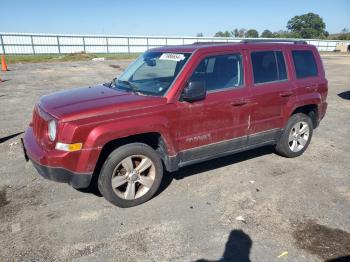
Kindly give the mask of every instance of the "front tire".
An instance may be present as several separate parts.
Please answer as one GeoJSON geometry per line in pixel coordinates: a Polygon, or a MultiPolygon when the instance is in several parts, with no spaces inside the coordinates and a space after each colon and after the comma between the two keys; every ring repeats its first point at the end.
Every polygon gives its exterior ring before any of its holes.
{"type": "Polygon", "coordinates": [[[132,143],[120,147],[114,150],[105,161],[98,179],[98,187],[101,193],[108,201],[117,206],[125,208],[135,206],[143,203],[149,200],[157,191],[161,182],[163,174],[163,166],[160,158],[154,149],[145,144],[139,143],[132,143]]]}
{"type": "Polygon", "coordinates": [[[292,115],[288,121],[287,125],[278,141],[275,150],[282,156],[290,158],[299,156],[303,154],[307,148],[311,140],[313,132],[313,125],[310,117],[302,113],[299,113],[292,115]]]}

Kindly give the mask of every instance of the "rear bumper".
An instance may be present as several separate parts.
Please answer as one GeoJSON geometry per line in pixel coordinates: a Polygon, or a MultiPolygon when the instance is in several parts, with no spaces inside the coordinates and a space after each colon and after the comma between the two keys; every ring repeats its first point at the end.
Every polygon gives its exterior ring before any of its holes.
{"type": "Polygon", "coordinates": [[[317,125],[319,124],[322,119],[323,119],[325,115],[327,110],[328,104],[327,102],[325,102],[321,103],[318,107],[318,112],[317,125]]]}
{"type": "Polygon", "coordinates": [[[58,150],[45,151],[37,142],[34,136],[31,128],[28,128],[25,133],[22,145],[23,145],[23,150],[26,160],[30,160],[40,175],[45,178],[51,180],[58,182],[67,183],[76,188],[85,188],[89,186],[92,178],[92,172],[77,172],[69,170],[65,166],[66,160],[74,161],[78,162],[78,158],[75,154],[71,154],[66,152],[56,151],[58,150]]]}

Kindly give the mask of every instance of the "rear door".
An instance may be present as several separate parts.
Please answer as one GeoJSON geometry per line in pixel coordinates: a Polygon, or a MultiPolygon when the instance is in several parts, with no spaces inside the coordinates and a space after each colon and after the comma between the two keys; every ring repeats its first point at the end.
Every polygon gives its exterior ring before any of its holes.
{"type": "Polygon", "coordinates": [[[249,145],[259,144],[261,143],[273,141],[283,125],[283,108],[291,97],[295,95],[288,73],[286,60],[286,52],[282,49],[252,49],[249,54],[251,67],[251,84],[252,108],[250,120],[249,137],[249,145]]]}
{"type": "Polygon", "coordinates": [[[243,69],[246,62],[241,52],[232,52],[228,53],[200,57],[199,62],[188,81],[204,81],[207,89],[207,95],[204,100],[190,103],[185,101],[177,101],[177,143],[181,156],[183,162],[208,158],[229,151],[234,148],[239,148],[246,145],[248,128],[249,108],[248,97],[249,99],[249,92],[244,79],[245,74],[243,69]],[[231,141],[235,138],[240,138],[233,141],[231,141]]]}

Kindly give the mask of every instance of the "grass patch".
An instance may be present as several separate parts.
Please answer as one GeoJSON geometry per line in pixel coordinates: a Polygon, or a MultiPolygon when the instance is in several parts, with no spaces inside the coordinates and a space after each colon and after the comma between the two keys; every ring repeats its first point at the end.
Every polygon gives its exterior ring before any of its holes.
{"type": "MultiPolygon", "coordinates": [[[[114,60],[131,59],[135,59],[142,53],[134,53],[130,54],[126,53],[112,54],[98,54],[79,52],[81,53],[63,54],[49,54],[27,55],[5,55],[7,64],[24,63],[31,63],[54,62],[78,61],[85,61],[90,60],[94,58],[99,58],[103,57],[107,60],[114,60]]],[[[349,56],[350,53],[330,52],[321,51],[320,54],[323,55],[336,55],[349,56]]]]}
{"type": "Polygon", "coordinates": [[[139,53],[131,54],[126,53],[116,54],[98,54],[86,53],[82,52],[80,53],[64,54],[40,55],[42,54],[34,55],[6,55],[6,62],[10,64],[19,63],[33,63],[50,62],[54,62],[77,61],[85,61],[90,60],[94,58],[99,58],[103,57],[108,60],[134,59],[140,55],[139,53]]]}

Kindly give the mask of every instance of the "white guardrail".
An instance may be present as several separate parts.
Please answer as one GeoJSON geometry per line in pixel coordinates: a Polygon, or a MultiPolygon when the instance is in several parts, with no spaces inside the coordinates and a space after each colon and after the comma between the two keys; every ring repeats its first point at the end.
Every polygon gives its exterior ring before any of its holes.
{"type": "MultiPolygon", "coordinates": [[[[132,36],[110,35],[91,35],[41,34],[19,33],[0,33],[0,54],[63,54],[80,52],[95,53],[138,53],[146,51],[150,48],[162,46],[191,44],[195,42],[239,42],[245,38],[202,37],[175,37],[153,36],[132,36]]],[[[301,39],[317,47],[319,51],[334,51],[338,42],[345,42],[349,45],[350,41],[329,40],[307,39],[301,39]]],[[[257,38],[261,40],[264,38],[257,38]]]]}

